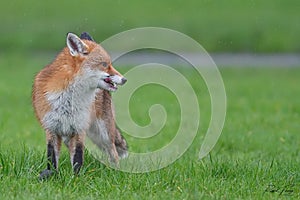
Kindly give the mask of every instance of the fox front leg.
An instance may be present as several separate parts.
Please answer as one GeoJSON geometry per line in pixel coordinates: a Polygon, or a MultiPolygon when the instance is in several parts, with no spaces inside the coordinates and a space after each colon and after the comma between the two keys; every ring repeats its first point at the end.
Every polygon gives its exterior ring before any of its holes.
{"type": "Polygon", "coordinates": [[[51,133],[47,131],[46,133],[47,147],[47,168],[40,173],[40,179],[44,179],[49,177],[53,174],[53,170],[51,169],[57,170],[58,168],[58,163],[61,145],[61,137],[57,135],[51,133]]]}
{"type": "Polygon", "coordinates": [[[69,150],[71,163],[75,174],[78,174],[83,164],[84,160],[84,144],[85,134],[77,134],[70,137],[66,144],[67,145],[69,150]]]}

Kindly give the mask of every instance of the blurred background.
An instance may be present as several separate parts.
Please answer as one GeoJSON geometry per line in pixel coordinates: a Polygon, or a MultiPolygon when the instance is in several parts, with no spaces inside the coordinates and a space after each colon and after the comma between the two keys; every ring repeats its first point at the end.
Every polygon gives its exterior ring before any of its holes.
{"type": "MultiPolygon", "coordinates": [[[[255,70],[251,68],[241,72],[241,67],[246,66],[300,66],[300,21],[300,0],[251,0],[246,1],[234,0],[190,0],[140,1],[136,0],[124,1],[93,0],[89,1],[58,1],[10,0],[0,2],[0,18],[1,22],[0,35],[0,132],[0,142],[10,145],[15,143],[15,139],[12,135],[28,139],[31,143],[40,144],[44,139],[44,134],[34,134],[42,131],[34,117],[31,102],[31,87],[34,76],[38,71],[52,60],[65,45],[66,33],[73,32],[79,34],[84,31],[89,32],[94,38],[99,43],[117,33],[134,28],[151,26],[169,28],[183,33],[193,38],[200,44],[212,55],[218,66],[233,66],[238,68],[220,70],[225,84],[229,103],[228,110],[229,116],[236,110],[239,116],[244,114],[238,113],[252,105],[252,109],[259,110],[256,106],[269,106],[276,111],[265,112],[273,115],[281,106],[294,105],[287,109],[289,114],[298,113],[296,108],[298,100],[295,96],[298,90],[299,74],[296,68],[293,72],[288,68],[278,70],[273,73],[269,69],[255,70]],[[264,62],[255,63],[262,57],[264,62]],[[275,102],[270,103],[271,96],[275,102]],[[17,126],[16,122],[23,122],[17,126]],[[32,140],[33,133],[36,140],[32,140]],[[278,79],[279,74],[283,79],[278,79]],[[283,88],[281,93],[279,87],[283,88]],[[253,102],[254,98],[258,102],[253,102]],[[245,63],[248,58],[249,62],[245,63]]],[[[135,66],[127,64],[114,65],[123,74],[128,68],[119,66],[135,66]]],[[[190,79],[194,80],[193,74],[184,69],[190,75],[190,79]]],[[[299,123],[295,119],[295,128],[299,123]]],[[[258,115],[265,118],[263,113],[258,115]]],[[[204,99],[203,93],[200,98],[204,99]]]]}
{"type": "Polygon", "coordinates": [[[30,0],[24,1],[14,0],[0,2],[1,35],[0,40],[0,53],[13,52],[27,52],[53,51],[57,52],[64,45],[66,32],[80,33],[84,31],[90,32],[96,40],[100,42],[117,33],[134,28],[148,26],[163,27],[173,29],[188,35],[197,41],[210,53],[218,53],[222,52],[233,53],[291,53],[300,52],[300,25],[299,20],[300,0],[250,0],[246,1],[232,0],[195,0],[185,1],[181,0],[151,1],[140,1],[136,0],[126,1],[93,0],[87,1],[40,1],[30,0]]]}
{"type": "MultiPolygon", "coordinates": [[[[91,196],[109,198],[137,199],[139,194],[145,195],[139,199],[200,199],[203,195],[209,199],[277,199],[293,197],[300,200],[300,176],[299,172],[300,160],[300,106],[299,102],[300,66],[300,0],[160,0],[144,1],[132,0],[128,1],[114,0],[67,1],[3,0],[0,3],[0,158],[0,199],[48,199],[79,199],[91,196]],[[186,153],[171,166],[155,173],[139,174],[122,174],[93,165],[87,164],[87,176],[77,178],[72,175],[55,179],[46,186],[32,179],[31,173],[38,174],[46,158],[44,132],[35,117],[31,103],[31,87],[36,73],[53,60],[66,44],[66,36],[68,32],[80,33],[87,30],[98,43],[118,33],[138,27],[162,27],[172,29],[188,35],[202,45],[211,56],[219,68],[226,89],[227,103],[226,121],[220,138],[210,156],[200,162],[196,159],[211,117],[211,100],[205,82],[192,68],[184,67],[177,63],[176,70],[188,80],[193,87],[198,99],[201,112],[200,127],[193,143],[186,153]]],[[[158,149],[171,141],[181,119],[180,103],[172,91],[165,87],[152,84],[135,91],[129,106],[133,120],[142,126],[152,122],[148,110],[153,105],[158,103],[166,108],[168,118],[162,133],[145,140],[125,135],[131,150],[138,152],[152,151],[158,149]]],[[[114,65],[123,75],[136,65],[126,62],[114,65]]],[[[68,152],[64,149],[62,165],[70,167],[68,152]]],[[[169,64],[147,55],[147,62],[137,61],[138,64],[153,62],[169,64]]],[[[158,51],[155,56],[166,55],[166,52],[158,51]]],[[[125,86],[133,80],[128,79],[128,83],[121,88],[127,91],[125,86]]],[[[187,132],[192,132],[191,127],[187,127],[187,132]]],[[[135,60],[126,56],[129,61],[135,60]]]]}
{"type": "MultiPolygon", "coordinates": [[[[298,89],[298,71],[291,71],[289,67],[284,71],[264,70],[240,70],[245,64],[245,60],[249,58],[248,66],[275,66],[279,62],[281,66],[288,66],[288,61],[292,61],[293,66],[299,66],[300,37],[300,0],[253,0],[249,1],[231,0],[192,0],[140,1],[136,0],[124,1],[93,0],[89,1],[36,1],[32,0],[22,1],[12,0],[1,2],[0,9],[1,28],[0,47],[0,132],[6,133],[0,135],[0,139],[7,144],[14,144],[15,139],[12,134],[26,139],[32,143],[43,145],[39,142],[44,140],[44,134],[34,134],[41,131],[34,117],[31,105],[31,88],[34,76],[42,67],[51,62],[55,56],[65,45],[66,33],[73,32],[79,34],[84,31],[89,32],[99,44],[111,36],[120,32],[134,28],[151,26],[169,28],[183,33],[193,38],[207,50],[217,62],[218,66],[229,66],[238,68],[221,70],[228,96],[228,113],[241,112],[252,104],[254,109],[261,105],[265,107],[269,106],[274,110],[292,104],[287,110],[292,114],[297,111],[298,100],[294,95],[298,89]],[[256,63],[262,54],[264,58],[264,62],[256,63]],[[270,104],[271,96],[275,102],[270,104]],[[33,134],[36,139],[31,141],[33,134]],[[246,92],[252,92],[247,97],[246,92]],[[16,122],[22,122],[18,127],[16,122]],[[282,91],[278,92],[280,86],[282,91]]],[[[121,64],[116,66],[120,72],[124,74],[124,69],[121,64]]],[[[205,96],[200,91],[201,99],[205,96]]],[[[259,114],[264,119],[266,114],[259,114]]],[[[297,119],[294,127],[298,127],[297,119]]],[[[268,111],[272,116],[274,111],[268,111]]],[[[209,108],[205,102],[203,106],[209,108]]],[[[282,114],[278,113],[280,120],[282,114]]],[[[192,75],[191,80],[196,79],[192,75]]]]}

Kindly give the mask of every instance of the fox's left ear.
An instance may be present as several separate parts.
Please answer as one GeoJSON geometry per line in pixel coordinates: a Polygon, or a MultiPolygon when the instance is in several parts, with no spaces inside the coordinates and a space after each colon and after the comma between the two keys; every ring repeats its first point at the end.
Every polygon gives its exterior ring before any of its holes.
{"type": "Polygon", "coordinates": [[[78,36],[72,33],[68,33],[67,36],[67,45],[70,51],[70,54],[73,56],[77,56],[79,54],[83,54],[87,53],[88,47],[78,36]]]}
{"type": "Polygon", "coordinates": [[[80,39],[84,39],[92,41],[94,41],[94,40],[89,33],[85,32],[84,32],[80,35],[80,39]]]}

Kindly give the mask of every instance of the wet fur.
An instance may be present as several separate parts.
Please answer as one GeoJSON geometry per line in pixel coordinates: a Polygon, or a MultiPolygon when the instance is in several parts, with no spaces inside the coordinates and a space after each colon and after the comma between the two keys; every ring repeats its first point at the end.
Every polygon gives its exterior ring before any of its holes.
{"type": "Polygon", "coordinates": [[[84,160],[84,142],[86,133],[98,147],[109,155],[110,160],[115,163],[118,163],[119,159],[127,156],[127,145],[125,140],[116,126],[111,96],[110,92],[100,88],[107,87],[103,79],[109,76],[116,84],[124,84],[127,80],[111,66],[105,67],[101,66],[103,62],[110,64],[110,59],[108,55],[102,47],[94,42],[88,33],[83,33],[81,37],[82,41],[75,35],[71,35],[74,39],[68,40],[69,49],[65,48],[52,63],[39,72],[35,78],[32,95],[33,106],[37,118],[46,132],[47,150],[47,168],[40,175],[41,178],[49,177],[53,173],[53,169],[57,171],[60,151],[62,140],[69,149],[71,163],[75,173],[79,172],[84,160]],[[84,56],[89,53],[89,56],[84,56]]]}

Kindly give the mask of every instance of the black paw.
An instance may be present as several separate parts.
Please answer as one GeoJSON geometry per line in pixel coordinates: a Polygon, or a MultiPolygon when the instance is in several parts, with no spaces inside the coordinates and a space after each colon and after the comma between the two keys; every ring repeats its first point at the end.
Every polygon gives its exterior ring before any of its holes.
{"type": "Polygon", "coordinates": [[[52,170],[47,169],[43,170],[40,174],[39,179],[42,180],[46,179],[53,175],[54,172],[52,170]]]}

